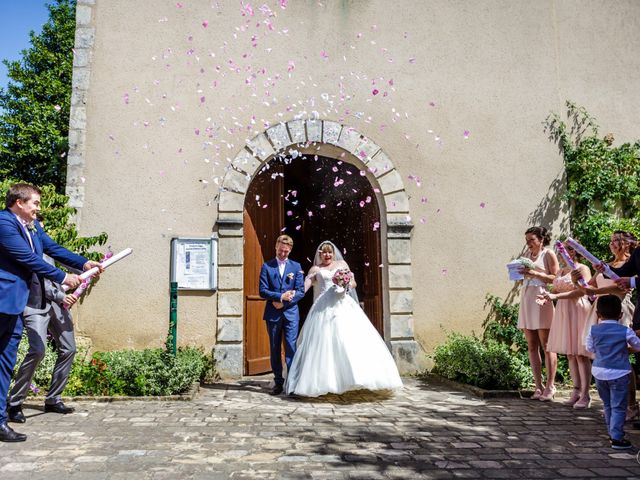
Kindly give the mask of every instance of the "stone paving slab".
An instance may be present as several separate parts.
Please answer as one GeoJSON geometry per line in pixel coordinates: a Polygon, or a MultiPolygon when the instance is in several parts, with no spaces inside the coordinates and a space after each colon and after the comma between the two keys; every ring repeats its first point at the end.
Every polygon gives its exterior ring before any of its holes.
{"type": "MultiPolygon", "coordinates": [[[[271,380],[266,376],[204,386],[192,402],[132,401],[109,403],[93,401],[74,402],[77,412],[66,416],[42,413],[42,405],[34,403],[24,410],[29,421],[15,428],[29,435],[27,442],[19,444],[0,444],[0,478],[5,479],[182,479],[368,479],[532,478],[554,479],[603,478],[640,479],[637,451],[623,452],[610,450],[599,404],[579,412],[561,404],[519,399],[479,399],[430,380],[405,379],[405,388],[396,394],[363,392],[312,399],[268,395],[271,380]]],[[[640,447],[640,431],[628,429],[628,438],[640,447]]]]}

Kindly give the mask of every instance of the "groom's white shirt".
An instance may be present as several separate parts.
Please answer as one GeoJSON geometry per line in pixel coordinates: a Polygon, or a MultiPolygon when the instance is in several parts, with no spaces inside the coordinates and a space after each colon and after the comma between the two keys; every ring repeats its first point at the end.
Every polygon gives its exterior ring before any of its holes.
{"type": "Polygon", "coordinates": [[[287,260],[281,261],[280,259],[276,258],[278,265],[279,273],[280,277],[283,277],[286,266],[287,260]]]}

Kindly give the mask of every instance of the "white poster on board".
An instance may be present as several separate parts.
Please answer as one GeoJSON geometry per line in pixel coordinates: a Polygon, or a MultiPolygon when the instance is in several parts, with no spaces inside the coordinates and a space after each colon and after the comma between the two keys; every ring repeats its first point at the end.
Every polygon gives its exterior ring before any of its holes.
{"type": "Polygon", "coordinates": [[[214,251],[212,239],[195,239],[175,238],[172,242],[172,281],[178,282],[178,289],[209,290],[215,288],[213,271],[214,267],[214,251]]]}

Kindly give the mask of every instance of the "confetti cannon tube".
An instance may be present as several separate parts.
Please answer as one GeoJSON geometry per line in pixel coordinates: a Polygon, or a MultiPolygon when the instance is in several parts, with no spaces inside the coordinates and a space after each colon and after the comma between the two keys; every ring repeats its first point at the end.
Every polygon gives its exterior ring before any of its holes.
{"type": "MultiPolygon", "coordinates": [[[[562,257],[571,270],[576,270],[576,265],[569,255],[561,241],[555,241],[555,247],[558,252],[562,257]]],[[[578,283],[584,288],[588,288],[587,282],[581,277],[578,283]]],[[[596,297],[590,296],[588,297],[592,300],[596,297]]]]}
{"type": "MultiPolygon", "coordinates": [[[[134,251],[130,248],[128,248],[103,261],[100,265],[105,269],[129,255],[134,251]]],[[[80,275],[80,279],[84,281],[89,279],[95,275],[99,271],[98,267],[94,267],[80,275]]],[[[63,284],[63,290],[66,291],[70,288],[63,284]]]]}
{"type": "Polygon", "coordinates": [[[587,259],[594,267],[599,264],[602,264],[604,267],[604,272],[607,277],[613,280],[618,280],[620,277],[611,270],[610,267],[592,254],[584,247],[578,242],[572,238],[568,237],[566,240],[567,245],[571,246],[578,253],[587,259]]]}

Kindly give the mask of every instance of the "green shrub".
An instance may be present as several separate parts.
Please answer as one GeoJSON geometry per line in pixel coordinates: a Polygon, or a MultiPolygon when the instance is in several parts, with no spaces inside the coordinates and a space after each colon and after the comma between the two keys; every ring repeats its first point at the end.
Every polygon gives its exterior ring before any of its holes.
{"type": "MultiPolygon", "coordinates": [[[[70,396],[86,395],[107,396],[150,396],[179,394],[188,390],[193,383],[205,380],[212,380],[215,376],[215,367],[212,355],[206,355],[199,349],[191,347],[179,348],[176,357],[162,349],[126,350],[107,352],[97,352],[88,359],[86,349],[79,348],[73,364],[68,383],[63,394],[70,396]]],[[[49,385],[57,354],[51,341],[43,360],[35,372],[31,389],[33,393],[43,393],[49,385]]],[[[20,365],[28,349],[28,340],[25,332],[19,347],[17,366],[20,365]]]]}
{"type": "Polygon", "coordinates": [[[531,370],[518,356],[512,354],[508,346],[493,340],[483,340],[473,335],[467,336],[456,333],[450,333],[445,344],[436,347],[434,354],[434,367],[432,371],[446,378],[486,389],[516,389],[528,385],[532,380],[531,370]]]}
{"type": "MultiPolygon", "coordinates": [[[[483,340],[493,340],[507,346],[512,354],[518,357],[524,365],[529,365],[528,350],[526,339],[522,330],[517,327],[519,311],[519,303],[509,303],[491,294],[487,294],[485,304],[485,309],[489,307],[489,312],[483,323],[484,332],[483,335],[483,340]]],[[[568,369],[568,361],[565,355],[559,355],[555,380],[562,383],[566,382],[570,377],[568,369]]],[[[544,361],[544,352],[541,348],[540,352],[543,363],[544,361]]]]}

